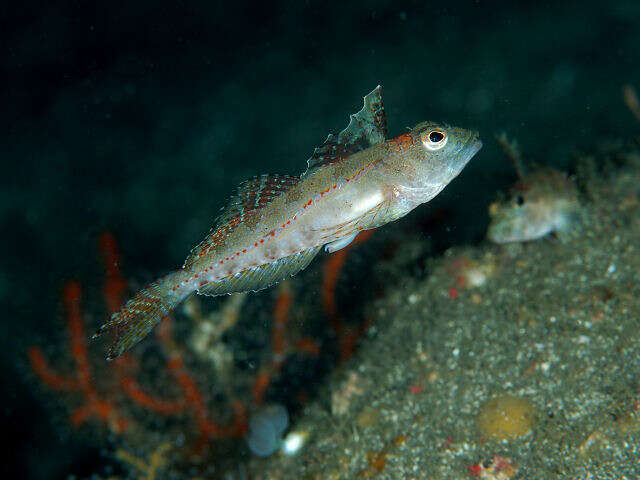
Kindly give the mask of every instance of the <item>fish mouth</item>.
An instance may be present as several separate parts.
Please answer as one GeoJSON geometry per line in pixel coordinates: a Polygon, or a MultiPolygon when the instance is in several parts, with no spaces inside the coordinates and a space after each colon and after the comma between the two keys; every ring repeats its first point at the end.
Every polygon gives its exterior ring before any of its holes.
{"type": "Polygon", "coordinates": [[[479,133],[478,132],[474,132],[473,137],[467,142],[467,146],[470,156],[472,157],[482,148],[483,144],[479,137],[479,133]]]}
{"type": "Polygon", "coordinates": [[[483,146],[483,142],[481,141],[477,132],[474,132],[474,134],[467,142],[464,146],[461,153],[462,153],[461,158],[464,165],[468,163],[483,146]]]}

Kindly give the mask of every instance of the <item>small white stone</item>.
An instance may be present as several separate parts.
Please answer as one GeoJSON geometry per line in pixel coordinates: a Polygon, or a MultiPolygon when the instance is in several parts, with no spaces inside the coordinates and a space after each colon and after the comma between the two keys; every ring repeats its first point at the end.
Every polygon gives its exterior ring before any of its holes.
{"type": "Polygon", "coordinates": [[[411,294],[408,298],[409,305],[410,304],[415,304],[418,300],[419,299],[418,295],[414,294],[411,294]]]}
{"type": "Polygon", "coordinates": [[[281,450],[285,455],[291,456],[297,454],[307,441],[309,434],[305,431],[295,431],[289,433],[284,439],[282,443],[281,450]]]}

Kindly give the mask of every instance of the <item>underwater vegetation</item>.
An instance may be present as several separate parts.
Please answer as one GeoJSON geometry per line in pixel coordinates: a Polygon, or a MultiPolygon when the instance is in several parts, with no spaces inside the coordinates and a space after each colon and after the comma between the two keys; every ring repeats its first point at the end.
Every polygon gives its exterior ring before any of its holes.
{"type": "MultiPolygon", "coordinates": [[[[238,375],[232,350],[224,339],[225,334],[237,327],[244,301],[243,295],[232,296],[222,302],[217,310],[205,313],[200,302],[192,298],[183,310],[194,331],[183,342],[175,337],[172,317],[165,319],[151,347],[155,360],[144,352],[130,352],[117,358],[105,368],[98,343],[89,344],[86,322],[88,317],[83,308],[83,288],[79,281],[71,280],[64,285],[62,296],[69,344],[57,348],[69,353],[72,361],[69,370],[57,355],[51,360],[40,346],[32,346],[27,353],[33,372],[46,388],[59,393],[56,400],[68,406],[70,425],[77,429],[89,428],[114,435],[119,446],[112,454],[113,464],[125,473],[125,478],[138,478],[142,471],[151,480],[172,471],[175,476],[184,468],[199,469],[203,472],[220,472],[217,443],[238,439],[235,449],[245,442],[253,453],[260,456],[270,455],[279,448],[295,452],[304,440],[304,432],[281,438],[289,422],[287,409],[281,405],[263,405],[268,387],[278,379],[291,356],[319,357],[321,346],[320,341],[300,335],[289,327],[295,292],[289,282],[282,283],[276,291],[268,342],[262,355],[264,362],[249,375],[238,375]],[[225,401],[212,399],[208,385],[213,380],[228,397],[225,401]]],[[[337,282],[351,248],[369,237],[372,232],[367,232],[359,240],[327,259],[322,270],[321,301],[332,337],[337,343],[337,361],[346,361],[353,353],[364,326],[347,323],[340,317],[336,291],[337,282]]],[[[122,262],[115,237],[110,233],[103,233],[97,241],[104,270],[102,293],[106,313],[117,311],[129,286],[120,269],[122,262]]],[[[236,468],[237,462],[230,459],[225,468],[236,468]]]]}
{"type": "MultiPolygon", "coordinates": [[[[173,340],[171,322],[166,322],[166,327],[158,332],[158,338],[166,357],[166,364],[164,368],[174,383],[175,396],[163,397],[149,393],[136,378],[140,366],[137,357],[125,357],[115,363],[113,369],[99,368],[99,376],[93,373],[87,349],[87,336],[83,322],[83,313],[81,303],[81,285],[76,281],[69,281],[64,288],[64,299],[70,343],[69,348],[76,370],[75,375],[63,375],[53,370],[40,347],[30,347],[28,354],[34,371],[44,384],[55,390],[77,394],[81,399],[81,406],[71,410],[70,422],[77,427],[91,420],[103,421],[113,433],[121,433],[137,428],[128,408],[120,404],[125,400],[153,414],[165,416],[186,416],[192,419],[202,442],[211,437],[239,437],[246,431],[246,412],[240,404],[233,403],[234,415],[231,425],[224,426],[213,421],[206,407],[201,389],[184,363],[182,353],[173,340]],[[96,382],[111,384],[107,393],[99,393],[96,382]]],[[[114,237],[107,232],[100,237],[99,243],[105,270],[105,280],[103,291],[105,302],[110,312],[115,311],[120,306],[122,296],[126,289],[126,283],[120,273],[119,266],[121,262],[114,237]]]]}

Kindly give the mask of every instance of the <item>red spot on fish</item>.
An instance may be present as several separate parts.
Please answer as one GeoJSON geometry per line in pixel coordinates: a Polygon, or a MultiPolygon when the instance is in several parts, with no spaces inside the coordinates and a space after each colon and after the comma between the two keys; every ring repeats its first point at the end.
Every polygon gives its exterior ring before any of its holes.
{"type": "Polygon", "coordinates": [[[451,299],[453,299],[457,298],[459,294],[459,290],[453,286],[449,288],[448,294],[451,299]]]}
{"type": "Polygon", "coordinates": [[[413,145],[413,138],[410,133],[406,133],[395,138],[389,141],[389,144],[395,148],[400,151],[405,151],[413,145]]]}

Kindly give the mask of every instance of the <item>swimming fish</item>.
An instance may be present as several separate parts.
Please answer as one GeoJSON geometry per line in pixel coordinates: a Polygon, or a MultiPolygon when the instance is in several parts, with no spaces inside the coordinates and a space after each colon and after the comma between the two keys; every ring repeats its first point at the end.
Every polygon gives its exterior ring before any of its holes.
{"type": "Polygon", "coordinates": [[[503,133],[496,138],[512,161],[520,180],[512,186],[506,199],[492,203],[489,208],[490,221],[487,236],[491,242],[498,243],[521,242],[534,240],[552,233],[561,235],[573,227],[581,209],[577,188],[573,179],[559,170],[548,167],[539,167],[528,172],[521,158],[520,152],[515,141],[509,141],[503,133]]]}
{"type": "Polygon", "coordinates": [[[322,248],[331,253],[348,246],[361,231],[375,228],[404,216],[419,205],[429,201],[457,176],[482,145],[477,132],[432,122],[421,122],[408,132],[386,141],[386,123],[380,85],[364,97],[364,106],[358,113],[351,115],[349,125],[338,135],[330,134],[322,145],[314,150],[305,172],[299,176],[279,175],[262,175],[241,183],[216,222],[215,226],[202,242],[193,249],[181,268],[153,282],[134,296],[99,329],[96,336],[109,329],[115,331],[115,340],[109,349],[107,359],[116,358],[143,338],[184,299],[193,293],[212,296],[264,289],[304,269],[322,248]]]}

